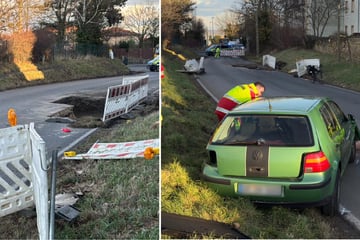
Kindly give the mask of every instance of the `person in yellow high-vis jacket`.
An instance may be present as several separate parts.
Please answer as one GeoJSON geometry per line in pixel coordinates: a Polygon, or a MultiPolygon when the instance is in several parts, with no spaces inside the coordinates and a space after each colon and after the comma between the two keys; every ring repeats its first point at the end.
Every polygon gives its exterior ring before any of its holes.
{"type": "Polygon", "coordinates": [[[265,86],[260,82],[257,82],[249,84],[238,85],[228,91],[219,101],[216,108],[215,113],[217,116],[219,121],[221,121],[227,113],[237,106],[244,103],[262,96],[262,95],[265,90],[265,86]]]}
{"type": "Polygon", "coordinates": [[[215,51],[215,58],[219,58],[220,56],[220,47],[217,47],[215,51]]]}

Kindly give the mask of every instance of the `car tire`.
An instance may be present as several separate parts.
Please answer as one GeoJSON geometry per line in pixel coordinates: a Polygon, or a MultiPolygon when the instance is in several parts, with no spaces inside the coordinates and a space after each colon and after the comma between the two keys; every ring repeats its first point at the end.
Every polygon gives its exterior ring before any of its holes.
{"type": "Polygon", "coordinates": [[[324,215],[332,217],[338,214],[339,213],[340,203],[340,185],[341,187],[340,180],[340,168],[337,172],[335,182],[334,191],[332,195],[331,196],[330,200],[326,205],[322,206],[321,210],[324,215]]]}
{"type": "Polygon", "coordinates": [[[356,159],[356,141],[354,141],[352,146],[350,155],[349,159],[349,163],[353,163],[356,159]]]}

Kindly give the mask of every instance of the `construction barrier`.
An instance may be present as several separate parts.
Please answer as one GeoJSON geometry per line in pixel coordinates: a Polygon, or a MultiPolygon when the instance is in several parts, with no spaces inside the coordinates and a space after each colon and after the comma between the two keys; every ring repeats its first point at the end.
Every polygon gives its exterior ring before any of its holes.
{"type": "Polygon", "coordinates": [[[87,153],[83,154],[73,154],[67,155],[65,154],[64,158],[67,159],[81,160],[82,159],[127,159],[140,157],[144,157],[144,153],[146,148],[150,147],[155,148],[159,148],[159,139],[151,139],[147,140],[135,141],[130,142],[116,143],[96,143],[91,147],[87,153]]]}
{"type": "Polygon", "coordinates": [[[37,213],[37,220],[39,235],[39,239],[48,239],[48,199],[47,174],[47,165],[45,157],[45,143],[36,132],[32,123],[29,125],[19,125],[7,128],[0,129],[0,217],[16,212],[34,205],[34,199],[37,213]]]}
{"type": "Polygon", "coordinates": [[[221,49],[220,54],[220,56],[227,56],[236,57],[245,56],[245,51],[244,49],[240,49],[230,50],[221,49]]]}
{"type": "Polygon", "coordinates": [[[148,91],[148,75],[145,76],[129,77],[123,79],[123,85],[112,86],[108,88],[104,110],[102,121],[105,122],[112,119],[116,118],[126,113],[141,102],[141,101],[147,97],[148,91]]]}
{"type": "Polygon", "coordinates": [[[276,58],[270,55],[263,55],[263,60],[262,62],[263,66],[268,66],[274,69],[276,68],[276,58]]]}
{"type": "Polygon", "coordinates": [[[312,65],[316,67],[318,69],[320,69],[320,60],[318,59],[302,59],[304,60],[297,61],[296,64],[296,68],[298,76],[299,77],[307,73],[307,66],[312,65]]]}

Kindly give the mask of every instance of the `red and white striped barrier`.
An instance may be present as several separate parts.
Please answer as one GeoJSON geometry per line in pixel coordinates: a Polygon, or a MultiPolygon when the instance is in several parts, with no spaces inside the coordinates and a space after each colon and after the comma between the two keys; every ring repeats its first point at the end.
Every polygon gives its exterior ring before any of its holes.
{"type": "Polygon", "coordinates": [[[106,100],[104,110],[102,121],[104,122],[118,117],[123,114],[127,113],[129,111],[138,104],[145,98],[147,97],[148,89],[148,75],[145,76],[129,77],[123,79],[123,85],[112,86],[108,88],[106,100]]]}
{"type": "Polygon", "coordinates": [[[123,159],[138,158],[143,158],[144,156],[145,149],[149,147],[154,148],[159,148],[159,139],[150,139],[148,140],[134,141],[130,142],[116,143],[96,143],[91,147],[87,153],[83,154],[74,154],[74,156],[64,156],[65,159],[81,160],[84,159],[123,159]]]}
{"type": "Polygon", "coordinates": [[[230,56],[232,57],[245,56],[245,51],[243,49],[229,50],[222,49],[220,53],[220,56],[230,56]]]}

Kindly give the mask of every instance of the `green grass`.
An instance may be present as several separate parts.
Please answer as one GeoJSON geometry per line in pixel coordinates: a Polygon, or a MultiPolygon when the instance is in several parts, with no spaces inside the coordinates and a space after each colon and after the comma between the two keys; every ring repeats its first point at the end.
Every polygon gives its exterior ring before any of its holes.
{"type": "Polygon", "coordinates": [[[113,59],[94,57],[90,56],[82,59],[55,59],[52,63],[37,64],[38,69],[44,73],[45,80],[26,81],[24,76],[14,64],[0,64],[0,91],[20,87],[59,82],[99,77],[105,77],[129,74],[129,69],[124,65],[120,59],[113,59]]]}
{"type": "MultiPolygon", "coordinates": [[[[159,236],[159,170],[159,160],[157,157],[152,160],[147,160],[140,158],[125,160],[88,160],[70,163],[62,162],[63,170],[64,175],[59,175],[60,179],[72,179],[71,190],[80,189],[85,193],[83,198],[78,201],[77,207],[81,210],[81,214],[76,224],[73,225],[66,223],[55,232],[55,237],[60,239],[69,238],[75,239],[84,238],[90,239],[97,238],[115,239],[119,238],[144,239],[157,239],[159,236]],[[81,174],[74,172],[73,168],[84,170],[81,174]]],[[[115,130],[107,133],[99,142],[121,142],[143,140],[155,138],[159,138],[159,133],[158,128],[149,128],[149,126],[158,120],[159,114],[157,111],[147,116],[138,117],[134,120],[125,122],[117,126],[115,130]]],[[[59,189],[60,192],[66,191],[68,185],[59,180],[59,185],[64,189],[59,189]]],[[[84,145],[93,143],[96,136],[94,134],[84,145]]]]}
{"type": "MultiPolygon", "coordinates": [[[[140,158],[124,160],[60,160],[57,169],[57,188],[56,193],[79,193],[83,194],[74,206],[81,211],[79,216],[71,223],[58,218],[55,223],[55,239],[159,239],[159,156],[151,160],[140,158]]],[[[155,111],[145,116],[139,116],[132,120],[125,121],[111,128],[99,130],[92,135],[76,148],[71,149],[79,153],[85,153],[95,141],[104,142],[124,142],[159,138],[159,127],[149,127],[159,120],[159,112],[155,111]]],[[[36,224],[36,219],[23,216],[21,211],[1,218],[2,222],[0,226],[1,238],[12,239],[36,239],[38,235],[36,224]]]]}
{"type": "MultiPolygon", "coordinates": [[[[312,50],[299,49],[295,48],[291,48],[280,52],[276,52],[269,54],[275,57],[277,61],[282,61],[288,64],[281,70],[287,72],[296,68],[295,62],[302,59],[309,59],[316,58],[320,59],[321,68],[323,72],[323,81],[326,83],[338,86],[355,90],[360,92],[360,71],[358,62],[351,62],[341,59],[339,63],[337,56],[322,53],[312,50]]],[[[260,63],[260,58],[255,60],[260,63]]]]}
{"type": "MultiPolygon", "coordinates": [[[[190,75],[176,72],[177,69],[181,69],[184,63],[173,55],[163,52],[162,63],[165,67],[165,77],[162,81],[162,114],[163,118],[161,134],[162,151],[161,156],[161,205],[162,211],[228,223],[238,223],[242,232],[252,238],[328,238],[339,237],[326,218],[322,216],[318,209],[310,208],[303,211],[297,211],[281,207],[267,208],[261,208],[242,198],[226,198],[220,196],[203,184],[200,179],[201,168],[203,161],[208,157],[205,148],[208,140],[217,123],[216,117],[214,113],[215,103],[198,88],[190,75]]],[[[170,236],[161,236],[165,238],[170,238],[170,236]]],[[[180,53],[186,56],[185,52],[180,53]]]]}

